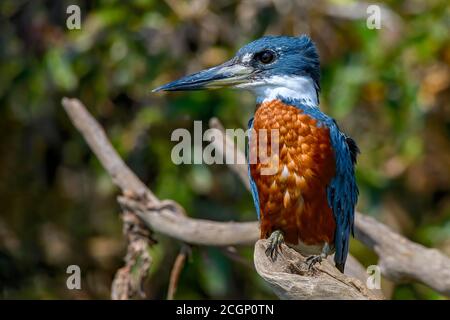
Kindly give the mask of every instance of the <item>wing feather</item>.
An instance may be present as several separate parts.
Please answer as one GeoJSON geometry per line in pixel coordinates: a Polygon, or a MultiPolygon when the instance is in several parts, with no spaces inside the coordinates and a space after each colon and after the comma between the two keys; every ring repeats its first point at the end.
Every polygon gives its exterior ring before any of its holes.
{"type": "Polygon", "coordinates": [[[353,234],[355,205],[358,197],[358,190],[355,179],[354,167],[359,150],[354,140],[342,133],[334,122],[330,126],[330,137],[335,153],[336,169],[336,173],[329,186],[327,191],[329,204],[332,209],[336,222],[335,241],[335,255],[334,259],[337,268],[343,273],[349,249],[350,232],[353,234]]]}
{"type": "Polygon", "coordinates": [[[253,118],[251,118],[248,123],[248,142],[246,145],[246,156],[248,167],[248,174],[250,183],[250,187],[254,203],[258,218],[258,221],[260,218],[260,210],[259,197],[257,188],[256,184],[251,175],[250,167],[249,154],[249,146],[251,139],[251,134],[253,127],[253,118]]]}

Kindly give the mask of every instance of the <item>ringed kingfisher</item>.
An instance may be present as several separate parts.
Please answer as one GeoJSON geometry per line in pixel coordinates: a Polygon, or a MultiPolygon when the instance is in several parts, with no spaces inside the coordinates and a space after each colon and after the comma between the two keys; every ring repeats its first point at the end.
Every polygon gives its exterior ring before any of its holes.
{"type": "Polygon", "coordinates": [[[249,163],[248,169],[252,195],[260,223],[260,237],[270,239],[266,254],[274,261],[278,256],[283,242],[308,257],[307,262],[310,268],[334,252],[335,266],[343,273],[349,249],[349,238],[353,230],[355,206],[358,196],[354,168],[359,150],[354,140],[341,131],[334,119],[319,110],[320,74],[320,64],[317,49],[309,37],[304,35],[298,37],[278,36],[265,36],[242,47],[232,59],[220,65],[184,77],[157,88],[152,91],[171,91],[194,90],[228,87],[249,90],[255,94],[257,103],[254,117],[249,121],[250,139],[246,146],[247,156],[264,140],[269,161],[249,163]],[[259,133],[265,129],[278,131],[278,151],[272,150],[271,137],[264,137],[259,133]],[[264,169],[276,165],[273,174],[264,174],[264,169]]]}

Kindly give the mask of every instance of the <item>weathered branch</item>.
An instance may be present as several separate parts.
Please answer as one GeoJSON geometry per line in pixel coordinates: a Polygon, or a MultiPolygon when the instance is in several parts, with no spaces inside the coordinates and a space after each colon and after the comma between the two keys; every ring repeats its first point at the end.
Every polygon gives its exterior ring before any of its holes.
{"type": "Polygon", "coordinates": [[[388,227],[365,215],[357,214],[355,222],[355,237],[377,253],[379,259],[378,264],[383,275],[396,283],[418,281],[427,285],[446,296],[450,296],[450,258],[436,249],[431,248],[427,248],[411,241],[394,232],[388,227]]]}
{"type": "MultiPolygon", "coordinates": [[[[124,208],[140,217],[147,227],[151,229],[190,244],[224,246],[254,243],[258,237],[258,222],[217,222],[190,218],[184,215],[184,210],[174,202],[168,201],[160,201],[135,175],[125,164],[109,142],[102,128],[88,112],[79,100],[64,98],[62,103],[70,118],[113,179],[114,183],[122,190],[124,196],[119,197],[119,201],[124,208]]],[[[443,293],[449,295],[450,287],[448,273],[450,269],[449,259],[437,250],[425,248],[406,239],[375,220],[357,213],[355,224],[356,237],[365,244],[375,250],[380,256],[380,262],[384,274],[394,281],[405,280],[418,280],[443,293]],[[419,266],[429,266],[435,264],[430,273],[419,266]],[[404,250],[402,244],[409,248],[404,250]]],[[[346,271],[349,270],[362,279],[362,267],[354,259],[349,258],[346,271]]],[[[231,165],[231,169],[240,176],[244,183],[248,187],[247,169],[245,165],[231,165]]],[[[225,137],[222,147],[222,155],[228,150],[235,150],[234,143],[225,137]]],[[[216,120],[212,122],[212,126],[218,128],[221,124],[216,120]]],[[[237,157],[244,157],[241,151],[237,150],[237,157]]],[[[256,265],[258,270],[266,270],[260,265],[256,265]]]]}
{"type": "Polygon", "coordinates": [[[197,245],[222,246],[249,244],[254,244],[258,237],[258,222],[218,222],[201,219],[195,219],[182,215],[177,207],[171,203],[167,204],[164,201],[162,205],[147,205],[138,199],[136,199],[122,196],[118,199],[122,206],[134,212],[143,220],[146,225],[154,230],[186,243],[197,245]]]}
{"type": "Polygon", "coordinates": [[[169,285],[167,296],[167,300],[173,300],[178,286],[178,282],[181,274],[181,272],[189,255],[190,251],[190,247],[188,245],[184,244],[183,244],[181,249],[175,260],[170,276],[169,285]]]}
{"type": "Polygon", "coordinates": [[[305,257],[285,245],[281,245],[283,254],[274,262],[264,253],[269,243],[268,240],[260,240],[255,244],[254,260],[257,271],[269,284],[277,296],[282,299],[304,299],[308,300],[329,299],[369,299],[371,300],[380,299],[380,297],[366,288],[359,280],[340,273],[328,260],[324,260],[321,264],[317,264],[309,271],[305,257]]]}
{"type": "Polygon", "coordinates": [[[158,202],[156,197],[129,168],[124,162],[113,147],[106,136],[105,132],[99,124],[86,109],[82,103],[77,99],[62,98],[62,105],[75,126],[82,135],[103,166],[112,178],[114,183],[124,192],[129,191],[137,195],[146,197],[150,202],[158,202]]]}
{"type": "Polygon", "coordinates": [[[243,152],[239,150],[232,139],[228,136],[227,136],[223,127],[219,120],[216,118],[211,118],[209,122],[209,126],[220,131],[223,137],[222,141],[213,141],[217,153],[222,157],[224,157],[228,154],[234,155],[235,162],[228,165],[231,170],[237,174],[241,181],[248,190],[250,190],[250,186],[248,176],[248,169],[246,163],[246,158],[243,152]]]}
{"type": "Polygon", "coordinates": [[[143,223],[136,215],[129,211],[123,211],[122,216],[124,234],[127,240],[127,253],[125,257],[125,266],[119,269],[116,273],[111,288],[111,298],[114,300],[127,300],[136,297],[145,298],[144,283],[152,263],[152,258],[149,253],[148,248],[154,241],[151,236],[150,230],[143,225],[143,223]]]}

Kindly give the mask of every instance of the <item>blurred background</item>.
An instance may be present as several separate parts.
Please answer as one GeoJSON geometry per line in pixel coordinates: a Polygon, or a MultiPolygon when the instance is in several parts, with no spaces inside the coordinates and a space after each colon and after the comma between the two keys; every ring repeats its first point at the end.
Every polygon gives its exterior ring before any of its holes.
{"type": "MultiPolygon", "coordinates": [[[[250,221],[256,219],[251,196],[233,173],[223,165],[174,165],[170,159],[171,149],[176,143],[170,141],[171,131],[180,127],[192,130],[194,120],[202,120],[205,130],[210,117],[217,116],[227,128],[245,128],[254,110],[254,99],[250,94],[225,90],[174,94],[151,94],[151,89],[185,74],[223,62],[244,44],[266,34],[310,35],[318,46],[322,65],[321,109],[337,119],[342,129],[356,139],[362,152],[358,160],[357,177],[360,188],[359,210],[384,222],[414,241],[450,253],[450,8],[447,0],[381,1],[382,30],[369,30],[366,25],[368,3],[347,0],[313,1],[266,0],[244,1],[226,0],[158,1],[154,0],[40,1],[0,1],[0,298],[87,299],[109,298],[114,272],[122,266],[125,249],[120,212],[116,199],[117,190],[59,104],[63,96],[78,97],[102,124],[114,145],[128,164],[159,197],[173,199],[185,207],[190,216],[225,221],[250,221]],[[72,264],[80,265],[82,273],[82,290],[68,290],[66,268],[72,264]],[[81,7],[81,30],[68,30],[66,7],[75,3],[81,7]]],[[[252,268],[252,248],[238,248],[243,261],[231,258],[219,248],[194,247],[191,258],[183,269],[175,298],[211,299],[228,298],[276,298],[252,268]]],[[[165,298],[171,269],[181,244],[158,234],[159,244],[150,248],[154,261],[145,289],[150,298],[165,298]]],[[[383,287],[387,296],[396,299],[441,299],[445,297],[420,284],[393,285],[384,280],[383,287]]],[[[376,264],[376,256],[354,239],[350,251],[365,265],[376,264]]]]}

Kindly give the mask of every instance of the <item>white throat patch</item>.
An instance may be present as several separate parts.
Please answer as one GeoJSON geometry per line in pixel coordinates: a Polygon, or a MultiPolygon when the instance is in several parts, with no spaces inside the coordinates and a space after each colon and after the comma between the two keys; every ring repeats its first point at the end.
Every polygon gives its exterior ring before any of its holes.
{"type": "Polygon", "coordinates": [[[317,93],[313,80],[309,77],[299,76],[272,76],[272,77],[255,82],[238,85],[237,88],[247,89],[255,93],[258,103],[261,103],[265,101],[272,101],[278,97],[282,97],[301,100],[309,105],[318,106],[317,93]]]}

